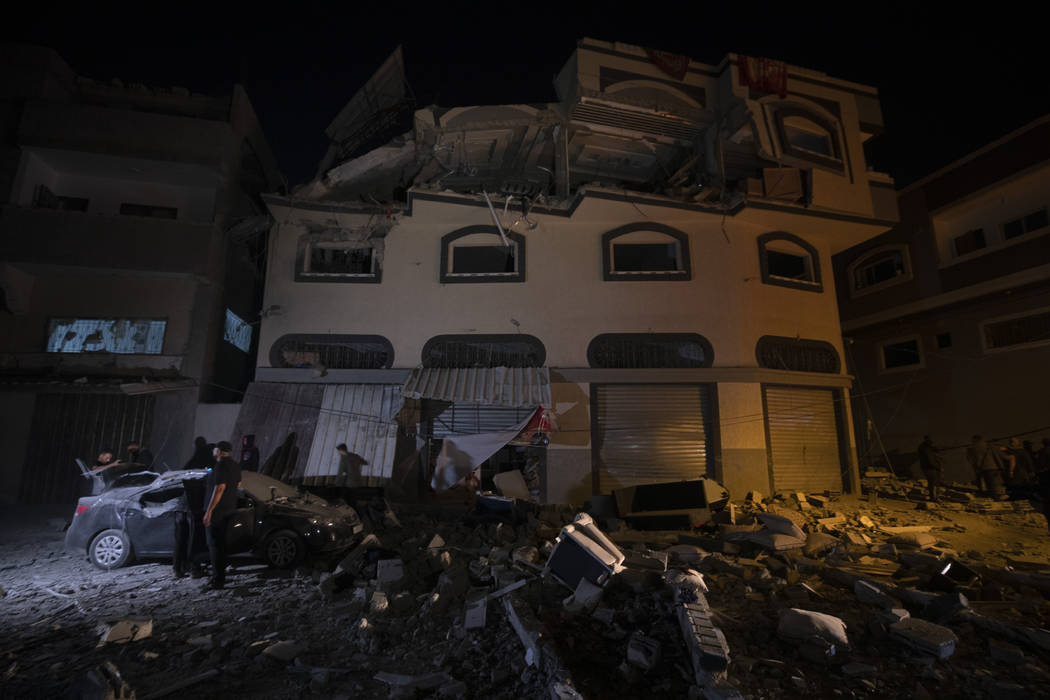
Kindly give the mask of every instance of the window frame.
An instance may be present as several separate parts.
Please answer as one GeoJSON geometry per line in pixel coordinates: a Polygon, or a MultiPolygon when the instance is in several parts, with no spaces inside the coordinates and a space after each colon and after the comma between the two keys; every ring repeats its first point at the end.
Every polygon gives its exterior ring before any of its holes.
{"type": "Polygon", "coordinates": [[[1048,224],[1029,230],[1027,220],[1033,216],[1041,213],[1050,220],[1050,213],[1047,206],[1042,206],[1022,215],[1017,216],[1000,224],[999,230],[1003,243],[1011,242],[1023,239],[1033,234],[1044,230],[1048,228],[1048,224]],[[1019,223],[1022,229],[1021,233],[1011,237],[1006,236],[1006,226],[1013,223],[1019,223]]]}
{"type": "Polygon", "coordinates": [[[850,295],[853,299],[913,280],[913,270],[910,258],[910,247],[905,243],[895,243],[877,247],[862,253],[852,262],[847,267],[847,279],[849,286],[850,295]],[[861,288],[856,287],[856,276],[859,271],[871,264],[871,259],[893,252],[900,252],[902,261],[903,273],[892,278],[861,288]]]}
{"type": "MultiPolygon", "coordinates": [[[[597,359],[600,343],[610,341],[614,342],[618,340],[653,339],[657,341],[691,343],[698,345],[702,348],[704,359],[703,363],[697,366],[670,367],[676,369],[708,368],[713,366],[714,360],[714,352],[713,347],[709,339],[699,333],[603,333],[594,337],[588,345],[586,354],[589,367],[604,369],[627,369],[652,368],[652,366],[618,367],[609,367],[599,363],[597,359]]],[[[665,368],[664,365],[657,368],[665,368]]]]}
{"type": "Polygon", "coordinates": [[[493,225],[473,225],[453,231],[442,236],[441,240],[439,282],[443,284],[500,283],[522,283],[526,281],[526,238],[518,233],[504,230],[504,234],[514,247],[515,272],[509,273],[451,273],[450,266],[452,259],[451,249],[455,241],[468,236],[483,234],[488,234],[499,238],[500,234],[499,229],[493,225]]]}
{"type": "MultiPolygon", "coordinates": [[[[539,364],[526,366],[531,367],[545,367],[547,355],[545,346],[541,340],[533,335],[520,333],[514,334],[502,334],[481,333],[477,334],[445,334],[434,336],[428,339],[421,350],[420,362],[423,368],[443,368],[445,365],[435,364],[430,356],[435,346],[441,343],[448,343],[461,342],[494,344],[516,342],[524,342],[532,347],[539,364]]],[[[507,365],[487,365],[484,367],[488,368],[507,365]]],[[[453,368],[464,368],[459,364],[453,368]]]]}
{"type": "Polygon", "coordinates": [[[341,283],[345,284],[360,283],[377,284],[382,281],[382,264],[376,257],[377,248],[373,245],[363,245],[359,242],[346,242],[346,249],[365,248],[371,250],[372,273],[319,273],[306,271],[305,268],[311,256],[313,246],[320,243],[333,244],[332,248],[338,248],[339,241],[324,240],[319,236],[309,233],[300,237],[296,256],[294,278],[296,282],[305,283],[341,283]]]}
{"type": "Polygon", "coordinates": [[[603,268],[603,281],[690,281],[692,277],[691,256],[689,246],[689,238],[687,233],[663,224],[652,222],[634,222],[603,233],[601,240],[602,262],[603,268]],[[681,269],[674,271],[640,271],[616,272],[613,268],[613,247],[615,239],[641,231],[652,231],[669,237],[676,243],[681,269]]]}
{"type": "Polygon", "coordinates": [[[994,354],[1042,347],[1050,345],[1050,338],[1001,347],[989,347],[987,342],[986,327],[993,324],[1050,313],[1050,305],[1015,313],[991,318],[981,321],[978,325],[978,331],[983,354],[994,354]]]}
{"type": "Polygon", "coordinates": [[[912,335],[897,337],[879,342],[877,345],[878,351],[878,372],[884,374],[905,372],[925,369],[926,365],[922,338],[920,334],[912,334],[912,335]],[[907,342],[915,340],[919,360],[917,363],[896,367],[886,367],[885,358],[885,348],[888,346],[907,342]]]}
{"type": "Polygon", "coordinates": [[[842,373],[842,362],[840,354],[832,343],[822,340],[771,335],[767,334],[760,337],[755,345],[755,357],[757,365],[763,368],[784,371],[806,372],[812,374],[824,374],[837,375],[842,373]],[[804,348],[815,350],[829,351],[834,358],[834,370],[828,371],[790,368],[771,366],[763,361],[763,343],[777,343],[775,342],[792,343],[804,348]]]}
{"type": "Polygon", "coordinates": [[[759,262],[762,283],[775,286],[781,286],[810,292],[823,293],[824,289],[822,279],[819,253],[815,247],[796,235],[781,231],[776,231],[759,235],[757,239],[759,262]],[[804,281],[772,275],[769,271],[768,259],[766,253],[768,244],[780,240],[784,240],[800,247],[810,256],[810,269],[813,277],[813,281],[804,281]]]}
{"type": "Polygon", "coordinates": [[[90,356],[119,355],[123,356],[138,355],[159,356],[164,355],[165,345],[168,341],[167,332],[167,324],[169,319],[165,317],[100,317],[94,318],[83,316],[50,316],[47,320],[44,342],[44,353],[51,354],[73,356],[85,355],[90,356]],[[160,348],[157,352],[120,352],[105,349],[95,350],[82,350],[75,352],[47,349],[54,331],[51,326],[62,321],[111,321],[116,322],[123,321],[136,322],[163,323],[164,327],[161,335],[160,348]]]}
{"type": "MultiPolygon", "coordinates": [[[[385,336],[365,334],[333,334],[289,333],[280,336],[271,343],[268,354],[271,367],[282,369],[306,369],[302,367],[286,366],[283,360],[281,345],[288,342],[297,341],[303,343],[329,344],[330,345],[360,343],[379,344],[383,346],[386,354],[386,361],[380,369],[388,369],[393,366],[395,352],[392,344],[385,336]]],[[[336,370],[377,369],[374,367],[334,367],[325,365],[325,369],[336,370]]]]}
{"type": "Polygon", "coordinates": [[[830,113],[822,114],[814,108],[795,102],[771,104],[772,119],[781,152],[786,157],[841,174],[846,174],[847,158],[840,120],[830,113]],[[834,156],[828,156],[793,145],[789,140],[785,120],[791,117],[802,117],[827,132],[834,156]]]}

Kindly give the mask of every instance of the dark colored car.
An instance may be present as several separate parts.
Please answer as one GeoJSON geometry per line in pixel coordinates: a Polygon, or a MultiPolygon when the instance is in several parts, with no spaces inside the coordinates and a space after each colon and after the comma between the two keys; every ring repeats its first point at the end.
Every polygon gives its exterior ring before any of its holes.
{"type": "MultiPolygon", "coordinates": [[[[123,474],[106,486],[100,494],[79,499],[75,515],[66,535],[65,546],[71,552],[87,556],[98,568],[111,569],[125,565],[135,558],[172,557],[174,548],[174,518],[184,495],[184,480],[206,479],[207,470],[183,470],[160,473],[144,471],[123,474]]],[[[229,521],[226,535],[228,553],[251,553],[275,567],[284,568],[294,565],[308,553],[321,555],[350,547],[363,527],[355,510],[345,505],[336,506],[267,476],[245,470],[238,496],[238,507],[229,521]]]]}

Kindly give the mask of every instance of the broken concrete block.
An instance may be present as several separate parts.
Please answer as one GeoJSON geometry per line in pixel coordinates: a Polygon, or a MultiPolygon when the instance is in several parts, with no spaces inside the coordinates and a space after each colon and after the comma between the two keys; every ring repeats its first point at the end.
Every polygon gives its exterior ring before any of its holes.
{"type": "Polygon", "coordinates": [[[831,517],[817,519],[817,522],[823,529],[834,531],[845,525],[847,521],[844,516],[840,514],[837,514],[831,517]]]}
{"type": "Polygon", "coordinates": [[[959,613],[969,608],[969,602],[965,595],[959,592],[953,592],[940,596],[926,605],[923,611],[923,616],[928,619],[940,624],[948,622],[959,613]]]}
{"type": "Polygon", "coordinates": [[[287,663],[292,661],[303,651],[303,647],[292,640],[286,640],[278,642],[266,647],[262,653],[266,656],[274,659],[278,661],[287,663]]]}
{"type": "Polygon", "coordinates": [[[446,543],[440,534],[435,534],[432,538],[427,546],[427,549],[440,549],[445,547],[446,543]]]}
{"type": "Polygon", "coordinates": [[[895,608],[884,609],[878,612],[879,619],[888,625],[907,619],[911,617],[910,612],[906,609],[897,607],[895,608]]]}
{"type": "Polygon", "coordinates": [[[768,530],[774,533],[781,534],[805,541],[806,535],[796,523],[788,517],[771,513],[759,513],[755,516],[768,530]]]}
{"type": "Polygon", "coordinates": [[[810,504],[822,509],[827,507],[831,500],[831,498],[827,496],[819,494],[809,494],[807,497],[810,504]]]}
{"type": "Polygon", "coordinates": [[[697,564],[708,556],[708,552],[701,548],[694,545],[684,544],[676,544],[666,548],[662,551],[667,554],[674,560],[680,563],[691,565],[697,564]]]}
{"type": "Polygon", "coordinates": [[[376,580],[378,587],[386,591],[392,591],[400,586],[404,578],[404,567],[401,559],[384,559],[377,562],[376,580]]]}
{"type": "Polygon", "coordinates": [[[511,560],[518,563],[535,564],[539,559],[539,553],[536,547],[530,545],[526,545],[513,549],[511,556],[511,560]]]}
{"type": "Polygon", "coordinates": [[[857,546],[867,546],[872,543],[871,539],[865,534],[857,531],[850,530],[845,532],[844,538],[849,544],[857,546]]]}
{"type": "Polygon", "coordinates": [[[389,602],[386,593],[379,591],[375,591],[372,595],[369,604],[369,613],[383,613],[387,611],[389,607],[389,602]]]}
{"type": "Polygon", "coordinates": [[[937,624],[916,618],[909,618],[890,625],[890,634],[914,649],[932,655],[936,658],[943,659],[950,657],[954,652],[958,639],[952,630],[937,624]]]}
{"type": "Polygon", "coordinates": [[[763,496],[761,492],[755,491],[749,491],[746,497],[746,501],[750,502],[754,505],[760,505],[763,501],[763,496]]]}
{"type": "Polygon", "coordinates": [[[526,604],[512,596],[507,596],[502,599],[504,608],[512,626],[525,648],[525,661],[528,666],[539,666],[541,652],[539,644],[542,636],[542,627],[526,604]]]}
{"type": "Polygon", "coordinates": [[[592,583],[585,578],[581,578],[573,594],[563,600],[563,604],[566,609],[571,612],[581,612],[593,609],[601,600],[603,592],[602,588],[592,583]]]}
{"type": "Polygon", "coordinates": [[[837,545],[839,541],[837,537],[824,533],[810,533],[807,538],[803,550],[804,554],[809,557],[819,556],[829,551],[837,545]]]}
{"type": "Polygon", "coordinates": [[[922,549],[935,545],[937,541],[934,536],[926,532],[902,532],[893,536],[890,541],[894,544],[922,549]]]}
{"type": "Polygon", "coordinates": [[[627,650],[627,662],[645,671],[652,670],[660,660],[661,648],[659,642],[636,631],[629,639],[627,650]]]}
{"type": "Polygon", "coordinates": [[[899,607],[899,601],[884,593],[877,585],[872,582],[864,580],[857,580],[854,585],[854,592],[856,596],[861,602],[881,608],[886,609],[891,609],[895,607],[899,607]]]}
{"type": "Polygon", "coordinates": [[[679,603],[675,605],[676,615],[692,662],[695,679],[698,685],[707,686],[720,678],[728,667],[730,659],[729,647],[721,630],[713,624],[705,598],[697,603],[679,603]]]}
{"type": "Polygon", "coordinates": [[[810,506],[811,507],[805,494],[801,492],[795,492],[793,496],[798,506],[800,511],[806,512],[810,510],[810,506]]]}
{"type": "Polygon", "coordinates": [[[797,643],[805,640],[812,636],[818,636],[832,643],[849,649],[849,643],[846,630],[846,625],[840,618],[822,613],[794,608],[789,608],[781,611],[776,635],[785,640],[797,643]]]}
{"type": "Polygon", "coordinates": [[[126,618],[102,623],[97,627],[100,637],[97,647],[107,644],[122,644],[146,638],[151,636],[153,624],[151,618],[126,618]]]}
{"type": "Polygon", "coordinates": [[[488,598],[487,593],[484,589],[474,589],[468,594],[464,613],[464,626],[467,630],[484,628],[486,623],[486,618],[488,598]]]}
{"type": "Polygon", "coordinates": [[[669,552],[656,552],[648,549],[643,551],[633,550],[624,550],[625,558],[623,563],[625,567],[663,572],[667,570],[669,556],[669,552]]]}
{"type": "Polygon", "coordinates": [[[493,476],[493,482],[496,487],[502,496],[524,500],[529,500],[532,495],[528,488],[521,470],[512,470],[510,471],[498,473],[493,476]]]}
{"type": "Polygon", "coordinates": [[[805,535],[799,537],[765,530],[764,530],[747,535],[746,539],[767,549],[774,551],[785,551],[795,549],[800,549],[806,546],[807,539],[805,535]]]}
{"type": "Polygon", "coordinates": [[[858,516],[858,523],[862,526],[866,528],[873,529],[877,529],[877,524],[869,516],[865,515],[858,516]]]}
{"type": "Polygon", "coordinates": [[[709,590],[702,574],[692,569],[681,570],[676,568],[665,575],[665,581],[675,589],[675,602],[697,602],[703,594],[706,594],[709,590]]]}

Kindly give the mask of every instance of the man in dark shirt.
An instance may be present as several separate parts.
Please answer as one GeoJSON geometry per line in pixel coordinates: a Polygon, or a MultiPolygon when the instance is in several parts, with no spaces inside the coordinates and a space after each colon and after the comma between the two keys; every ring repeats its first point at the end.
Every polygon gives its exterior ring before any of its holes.
{"type": "Polygon", "coordinates": [[[153,465],[154,457],[148,448],[144,448],[139,441],[132,441],[126,446],[127,454],[127,462],[131,463],[140,464],[150,467],[153,465]]]}
{"type": "Polygon", "coordinates": [[[173,565],[176,578],[183,578],[188,570],[193,578],[201,578],[203,574],[200,557],[207,551],[202,520],[205,509],[206,486],[204,478],[183,479],[184,493],[175,514],[175,548],[173,565]]]}
{"type": "Polygon", "coordinates": [[[927,435],[917,449],[921,468],[925,475],[928,483],[929,500],[935,502],[939,501],[937,490],[942,480],[942,467],[941,458],[931,438],[927,435]]]}
{"type": "Polygon", "coordinates": [[[238,490],[241,480],[241,471],[238,463],[230,458],[232,446],[228,441],[221,441],[216,444],[215,451],[216,462],[208,478],[208,485],[211,495],[203,519],[212,567],[211,578],[204,588],[207,590],[223,588],[225,583],[226,555],[226,530],[229,517],[236,509],[238,490]]]}

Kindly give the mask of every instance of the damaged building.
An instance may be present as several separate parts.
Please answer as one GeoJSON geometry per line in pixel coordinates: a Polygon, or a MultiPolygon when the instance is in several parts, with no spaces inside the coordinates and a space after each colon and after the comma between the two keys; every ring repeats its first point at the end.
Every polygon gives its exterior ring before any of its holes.
{"type": "Polygon", "coordinates": [[[194,435],[232,429],[240,394],[252,376],[265,258],[262,254],[270,219],[257,194],[281,189],[281,179],[249,99],[241,86],[215,98],[177,87],[165,88],[90,79],[76,74],[54,50],[5,43],[0,46],[0,125],[0,337],[0,442],[6,456],[0,474],[0,500],[33,503],[72,503],[81,484],[74,458],[92,462],[104,447],[122,452],[128,441],[139,440],[153,452],[158,467],[181,467],[192,452],[194,435]]]}
{"type": "Polygon", "coordinates": [[[327,129],[331,144],[316,179],[289,194],[264,196],[273,218],[258,364],[233,436],[253,434],[264,457],[283,445],[285,477],[327,484],[337,472],[337,443],[361,459],[363,476],[412,496],[445,479],[444,468],[480,465],[483,488],[501,470],[522,469],[529,490],[544,502],[576,503],[617,488],[708,476],[731,491],[856,491],[858,475],[846,370],[832,272],[832,256],[888,231],[898,219],[892,179],[867,167],[863,145],[882,130],[876,89],[780,62],[729,54],[716,66],[625,44],[583,39],[555,79],[556,102],[411,109],[398,49],[327,129]],[[408,109],[413,128],[376,144],[408,109]]]}
{"type": "Polygon", "coordinates": [[[943,449],[947,478],[969,482],[974,475],[963,450],[975,433],[992,440],[1016,436],[1040,446],[1040,439],[1050,437],[1050,416],[1045,389],[1050,380],[1050,117],[1044,116],[899,191],[900,224],[890,231],[836,255],[834,261],[844,335],[852,339],[856,377],[870,397],[858,413],[858,442],[871,463],[886,460],[899,475],[912,475],[917,468],[917,447],[927,433],[943,449]]]}

